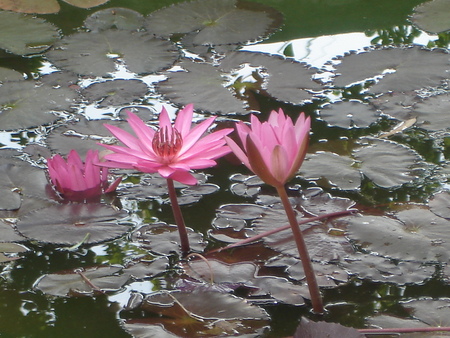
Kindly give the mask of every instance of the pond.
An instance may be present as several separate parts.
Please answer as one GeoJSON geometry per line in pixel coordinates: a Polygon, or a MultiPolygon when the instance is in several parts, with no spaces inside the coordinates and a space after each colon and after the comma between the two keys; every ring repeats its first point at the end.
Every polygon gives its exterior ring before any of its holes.
{"type": "MultiPolygon", "coordinates": [[[[192,2],[160,0],[70,0],[0,1],[0,337],[208,337],[223,336],[276,337],[293,336],[303,317],[301,338],[308,330],[318,337],[330,332],[338,336],[362,336],[358,329],[450,327],[450,214],[449,210],[450,102],[450,4],[448,0],[406,0],[369,2],[362,0],[196,0],[192,2]],[[247,130],[239,120],[256,128],[256,119],[273,123],[276,110],[304,127],[311,123],[306,159],[288,178],[269,177],[263,160],[254,153],[260,142],[243,136],[247,130]],[[300,223],[325,308],[324,314],[314,312],[305,270],[299,257],[297,239],[289,229],[289,220],[300,223]],[[181,150],[188,154],[174,166],[158,162],[160,158],[174,160],[181,150]],[[258,165],[250,166],[235,147],[243,147],[258,165]],[[315,322],[337,323],[341,326],[314,325],[315,322]],[[288,221],[284,208],[294,210],[288,221]],[[240,242],[261,234],[255,241],[240,242]],[[183,219],[187,229],[183,238],[183,219]]],[[[272,166],[280,171],[290,142],[280,142],[272,154],[272,166]]],[[[294,156],[301,155],[309,137],[303,136],[294,156]]],[[[287,127],[276,138],[288,140],[294,129],[287,127]]],[[[270,138],[263,133],[262,144],[270,138]]]]}

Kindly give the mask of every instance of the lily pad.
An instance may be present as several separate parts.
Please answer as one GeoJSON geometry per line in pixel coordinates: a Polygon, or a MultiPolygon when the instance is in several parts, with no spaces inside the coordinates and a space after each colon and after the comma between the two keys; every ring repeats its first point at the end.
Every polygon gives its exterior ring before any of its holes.
{"type": "Polygon", "coordinates": [[[258,75],[255,79],[262,78],[263,82],[262,88],[270,95],[280,101],[297,104],[305,102],[303,101],[313,97],[312,91],[322,91],[323,87],[313,80],[313,76],[316,74],[317,70],[308,66],[304,63],[298,62],[292,59],[287,59],[277,55],[273,55],[265,53],[251,52],[234,52],[225,57],[219,66],[219,68],[226,72],[231,72],[240,68],[247,64],[253,67],[256,67],[258,75]]]}
{"type": "Polygon", "coordinates": [[[413,111],[411,115],[417,118],[417,125],[422,128],[429,131],[445,130],[450,128],[450,124],[448,119],[450,108],[450,94],[440,94],[428,98],[416,104],[413,111]]]}
{"type": "Polygon", "coordinates": [[[426,324],[434,327],[437,326],[441,326],[445,327],[450,326],[450,301],[447,299],[423,299],[419,300],[414,300],[404,304],[404,306],[415,318],[420,320],[426,324]]]}
{"type": "Polygon", "coordinates": [[[168,41],[154,38],[153,35],[143,32],[133,32],[121,30],[108,30],[95,33],[93,32],[80,32],[66,37],[58,42],[53,49],[46,54],[49,60],[58,67],[64,70],[68,70],[81,75],[104,76],[117,70],[119,60],[124,62],[129,71],[139,74],[144,74],[153,73],[170,67],[174,63],[178,56],[178,52],[174,45],[168,41]]]}
{"type": "Polygon", "coordinates": [[[354,217],[346,219],[348,226],[347,230],[350,238],[358,243],[362,248],[386,257],[397,259],[424,262],[445,262],[449,259],[450,239],[448,235],[450,227],[450,221],[446,220],[435,215],[428,210],[420,208],[416,208],[408,210],[402,211],[397,214],[398,220],[380,216],[370,216],[354,217]]]}
{"type": "Polygon", "coordinates": [[[148,16],[146,22],[146,29],[156,35],[167,37],[176,33],[186,33],[195,32],[197,33],[192,41],[194,45],[216,45],[237,43],[241,43],[258,40],[266,36],[274,30],[281,23],[279,19],[281,15],[275,10],[267,6],[260,8],[253,6],[253,11],[249,8],[243,8],[238,4],[236,0],[198,0],[196,1],[184,2],[177,4],[155,11],[148,16]]]}
{"type": "Polygon", "coordinates": [[[10,82],[3,84],[0,88],[0,125],[2,130],[8,130],[23,129],[48,124],[60,118],[56,115],[49,112],[54,111],[68,111],[74,105],[77,98],[77,93],[67,88],[53,88],[47,85],[36,86],[33,81],[23,81],[19,82],[10,82]]]}
{"type": "Polygon", "coordinates": [[[22,165],[17,165],[10,163],[0,165],[0,189],[2,190],[2,194],[0,194],[0,209],[5,210],[15,210],[20,208],[22,204],[22,199],[31,196],[37,196],[42,197],[45,193],[48,181],[44,170],[34,167],[25,163],[22,165]]]}
{"type": "Polygon", "coordinates": [[[84,26],[91,31],[94,32],[102,31],[111,29],[132,30],[137,30],[143,27],[144,21],[144,16],[138,12],[127,8],[122,8],[114,7],[97,11],[86,18],[84,22],[84,26]]]}
{"type": "Polygon", "coordinates": [[[294,338],[302,338],[325,337],[330,337],[335,336],[335,337],[358,338],[363,338],[366,336],[355,329],[335,323],[319,322],[314,322],[309,320],[305,318],[302,318],[300,323],[295,332],[294,338]]]}
{"type": "MultiPolygon", "coordinates": [[[[19,244],[13,243],[0,243],[0,263],[16,260],[20,258],[21,257],[13,256],[8,256],[3,253],[6,253],[10,254],[13,253],[19,253],[28,251],[28,249],[24,246],[19,244]]],[[[0,228],[2,222],[0,220],[0,228]]]]}
{"type": "Polygon", "coordinates": [[[414,25],[418,26],[420,29],[428,32],[434,34],[445,32],[450,30],[450,0],[434,0],[422,4],[414,8],[412,17],[410,19],[414,25]]]}
{"type": "MultiPolygon", "coordinates": [[[[59,12],[60,8],[59,3],[55,0],[0,0],[0,9],[24,13],[46,14],[55,13],[59,12]]],[[[76,7],[89,8],[100,5],[109,1],[110,0],[62,0],[76,7]]]]}
{"type": "Polygon", "coordinates": [[[431,211],[435,214],[441,217],[448,219],[450,219],[450,194],[448,191],[444,191],[439,193],[435,194],[429,202],[429,206],[431,211]]]}
{"type": "MultiPolygon", "coordinates": [[[[25,239],[17,233],[10,224],[9,224],[2,220],[0,220],[0,235],[1,233],[0,239],[0,243],[7,242],[20,241],[25,239]]],[[[5,252],[7,251],[6,249],[5,252]]]]}
{"type": "Polygon", "coordinates": [[[356,82],[383,75],[382,79],[369,89],[371,93],[381,93],[391,91],[400,91],[404,92],[419,89],[428,86],[439,86],[447,77],[446,73],[450,66],[449,53],[441,49],[435,49],[431,50],[416,46],[412,46],[405,48],[387,48],[372,50],[357,54],[353,53],[343,57],[340,64],[336,66],[336,71],[339,75],[335,78],[334,85],[340,87],[344,87],[356,82]]]}
{"type": "Polygon", "coordinates": [[[380,118],[380,114],[373,106],[354,100],[350,101],[343,101],[326,105],[319,110],[320,117],[332,126],[338,126],[344,128],[349,128],[353,127],[360,128],[365,128],[376,122],[380,118]]]}
{"type": "Polygon", "coordinates": [[[116,106],[128,104],[141,98],[148,92],[149,88],[145,83],[139,80],[135,79],[126,80],[122,79],[113,80],[91,84],[83,90],[82,94],[88,101],[90,104],[96,102],[98,107],[116,106]]]}
{"type": "Polygon", "coordinates": [[[1,67],[0,68],[0,82],[15,81],[25,80],[24,79],[24,75],[21,73],[12,69],[1,67]]]}
{"type": "Polygon", "coordinates": [[[183,106],[192,102],[196,109],[212,112],[220,112],[224,114],[233,113],[245,113],[245,102],[238,99],[233,95],[232,91],[225,87],[226,80],[218,68],[206,63],[196,63],[188,61],[184,61],[176,64],[186,70],[184,71],[169,72],[165,73],[167,80],[158,83],[157,86],[159,92],[172,101],[183,106]]]}
{"type": "Polygon", "coordinates": [[[45,275],[36,281],[34,288],[46,294],[63,297],[78,296],[90,296],[101,292],[114,291],[118,291],[131,277],[126,274],[119,274],[123,267],[109,266],[104,267],[98,267],[90,268],[85,270],[81,269],[73,271],[69,271],[64,273],[50,274],[45,275]]]}
{"type": "MultiPolygon", "coordinates": [[[[57,28],[43,19],[12,12],[0,11],[0,30],[2,33],[0,36],[0,48],[4,49],[12,53],[20,55],[27,55],[40,53],[48,49],[59,37],[59,33],[57,28]]],[[[2,3],[8,2],[14,5],[19,1],[13,0],[0,0],[0,8],[2,8],[2,3]]],[[[32,1],[35,3],[40,3],[40,1],[32,1]]]]}
{"type": "Polygon", "coordinates": [[[411,168],[420,158],[418,154],[410,148],[394,142],[374,139],[368,139],[368,144],[357,149],[353,153],[356,160],[360,161],[360,168],[361,172],[379,186],[385,188],[395,187],[411,181],[416,177],[412,172],[411,168]]]}
{"type": "Polygon", "coordinates": [[[345,190],[354,190],[359,188],[361,184],[361,179],[362,179],[360,171],[353,165],[357,162],[349,157],[329,152],[318,152],[314,154],[308,154],[300,170],[300,175],[305,178],[311,180],[317,180],[321,178],[326,178],[331,185],[345,190]]]}
{"type": "MultiPolygon", "coordinates": [[[[153,252],[164,255],[168,255],[174,252],[179,253],[180,251],[180,244],[179,246],[180,238],[177,226],[173,225],[168,225],[164,223],[146,224],[132,233],[132,240],[140,244],[144,248],[153,252]]],[[[205,249],[206,244],[203,240],[202,235],[189,228],[187,228],[191,250],[201,252],[205,249]]]]}
{"type": "Polygon", "coordinates": [[[21,234],[31,239],[48,243],[72,245],[81,243],[88,244],[96,243],[116,238],[123,235],[129,230],[128,226],[118,224],[117,220],[125,216],[125,212],[115,210],[108,206],[100,204],[75,204],[58,205],[35,211],[28,214],[21,218],[17,224],[17,228],[21,234]]]}

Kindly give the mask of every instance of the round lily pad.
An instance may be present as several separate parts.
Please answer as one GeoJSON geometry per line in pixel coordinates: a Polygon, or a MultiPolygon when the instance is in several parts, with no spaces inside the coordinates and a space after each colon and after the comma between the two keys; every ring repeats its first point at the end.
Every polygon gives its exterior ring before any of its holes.
{"type": "Polygon", "coordinates": [[[272,8],[265,6],[263,10],[253,5],[253,9],[240,7],[236,0],[199,0],[184,2],[170,6],[154,12],[149,15],[146,21],[146,29],[156,35],[167,37],[176,33],[184,33],[197,32],[192,41],[194,45],[215,45],[237,43],[243,43],[252,40],[260,39],[272,32],[280,22],[279,18],[280,14],[272,8]]]}
{"type": "Polygon", "coordinates": [[[46,54],[49,60],[58,67],[64,70],[68,70],[81,75],[104,76],[115,71],[119,60],[124,62],[129,71],[139,74],[144,74],[153,73],[168,68],[174,63],[178,56],[178,51],[172,43],[168,41],[154,38],[153,35],[143,32],[135,32],[120,30],[109,30],[98,32],[80,32],[66,37],[58,42],[53,49],[46,54]]]}
{"type": "Polygon", "coordinates": [[[122,211],[118,211],[108,206],[100,204],[74,204],[59,205],[53,206],[35,211],[28,214],[21,218],[17,224],[17,228],[19,232],[28,238],[39,241],[48,243],[72,245],[82,243],[87,244],[91,244],[113,239],[123,235],[129,230],[128,226],[118,224],[117,220],[124,217],[126,213],[122,211]]]}
{"type": "Polygon", "coordinates": [[[120,8],[114,7],[97,11],[86,18],[84,22],[84,26],[91,31],[94,32],[102,31],[112,29],[133,30],[137,30],[143,26],[144,22],[144,16],[138,12],[127,8],[120,8]]]}
{"type": "Polygon", "coordinates": [[[434,34],[445,32],[450,30],[450,0],[433,0],[422,4],[414,8],[412,17],[411,18],[412,23],[419,27],[420,29],[428,32],[434,34]]]}
{"type": "MultiPolygon", "coordinates": [[[[12,53],[20,55],[25,55],[41,53],[49,48],[59,37],[59,33],[56,27],[42,19],[22,14],[5,11],[0,11],[0,48],[4,49],[12,53]]],[[[0,8],[2,8],[2,2],[16,3],[21,0],[0,0],[0,8]]],[[[32,1],[28,0],[29,2],[40,3],[40,1],[32,1]]]]}

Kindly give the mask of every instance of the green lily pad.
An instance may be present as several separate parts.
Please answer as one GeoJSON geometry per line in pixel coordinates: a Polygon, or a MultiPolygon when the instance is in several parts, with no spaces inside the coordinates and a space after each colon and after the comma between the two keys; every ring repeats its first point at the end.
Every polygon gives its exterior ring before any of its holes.
{"type": "Polygon", "coordinates": [[[420,28],[420,29],[428,32],[434,34],[445,32],[450,30],[450,0],[432,0],[424,3],[414,8],[412,17],[410,19],[412,23],[420,28]]]}
{"type": "MultiPolygon", "coordinates": [[[[42,19],[17,13],[4,11],[0,11],[0,48],[4,49],[12,53],[20,55],[27,55],[40,53],[48,49],[59,37],[59,33],[56,27],[42,19]]],[[[17,3],[17,0],[0,0],[0,9],[3,2],[8,2],[17,3]]],[[[39,3],[41,1],[32,1],[35,3],[39,3]]]]}
{"type": "Polygon", "coordinates": [[[12,69],[1,67],[0,68],[0,82],[15,81],[17,81],[24,80],[24,76],[23,74],[12,69]]]}
{"type": "Polygon", "coordinates": [[[145,83],[139,80],[135,79],[124,80],[123,78],[109,81],[95,83],[87,87],[82,91],[82,95],[87,99],[89,103],[97,102],[98,107],[116,106],[128,104],[141,98],[148,92],[149,88],[145,83]]]}
{"type": "Polygon", "coordinates": [[[115,71],[120,59],[124,62],[129,71],[139,74],[144,74],[153,73],[170,67],[174,63],[178,56],[178,51],[172,43],[168,41],[154,38],[153,35],[143,32],[135,32],[120,30],[108,30],[95,33],[93,32],[81,32],[65,37],[56,44],[54,49],[50,51],[46,54],[49,60],[58,67],[64,70],[68,70],[81,75],[104,76],[115,71]]]}
{"type": "Polygon", "coordinates": [[[278,18],[281,16],[275,9],[265,6],[262,10],[257,7],[254,9],[240,7],[236,0],[198,0],[196,1],[184,2],[170,6],[154,12],[149,15],[146,21],[146,27],[148,31],[159,36],[167,37],[176,33],[184,33],[197,32],[192,41],[194,45],[214,45],[240,43],[257,40],[266,36],[277,28],[281,20],[278,18]]]}
{"type": "Polygon", "coordinates": [[[116,7],[100,10],[90,15],[84,22],[84,26],[91,31],[94,32],[102,31],[112,29],[133,30],[137,30],[143,26],[144,22],[144,16],[138,12],[130,9],[124,8],[114,8],[116,7]]]}
{"type": "Polygon", "coordinates": [[[157,84],[158,91],[173,102],[183,106],[193,102],[196,109],[212,112],[219,112],[224,114],[233,113],[246,113],[245,102],[236,98],[231,90],[225,87],[226,80],[218,68],[206,63],[196,63],[188,61],[184,61],[176,64],[186,70],[184,71],[169,72],[165,73],[168,79],[157,84]]]}
{"type": "Polygon", "coordinates": [[[30,213],[22,217],[17,224],[17,228],[19,232],[28,238],[48,243],[72,245],[81,243],[88,244],[96,243],[116,238],[123,235],[129,230],[128,226],[118,224],[117,220],[125,216],[125,212],[116,210],[111,207],[100,204],[75,204],[58,205],[38,210],[30,213]]]}
{"type": "MultiPolygon", "coordinates": [[[[21,241],[25,239],[17,233],[10,224],[8,224],[0,219],[0,243],[3,242],[21,241]]],[[[6,250],[5,250],[4,252],[10,252],[6,250]]]]}
{"type": "Polygon", "coordinates": [[[38,86],[32,81],[22,81],[20,82],[8,82],[0,86],[0,125],[2,130],[10,130],[23,129],[48,124],[60,118],[50,112],[57,111],[66,111],[71,109],[79,95],[68,88],[54,88],[43,84],[38,86]]]}
{"type": "Polygon", "coordinates": [[[371,93],[381,93],[391,91],[400,91],[405,92],[420,89],[427,86],[439,86],[447,77],[447,71],[450,67],[450,60],[447,52],[441,49],[435,49],[431,50],[416,46],[404,48],[387,48],[372,50],[357,54],[353,53],[343,57],[340,64],[336,66],[336,71],[337,75],[334,82],[335,86],[344,87],[353,83],[376,77],[382,76],[378,83],[369,88],[371,93]]]}
{"type": "MultiPolygon", "coordinates": [[[[0,0],[0,9],[24,13],[47,14],[59,12],[60,8],[59,3],[55,0],[0,0]]],[[[85,8],[89,8],[100,5],[109,1],[110,0],[62,0],[65,2],[77,7],[85,8]]]]}
{"type": "Polygon", "coordinates": [[[323,106],[319,111],[320,117],[332,126],[338,126],[344,128],[350,128],[354,127],[359,128],[365,128],[376,122],[380,117],[380,113],[373,106],[354,100],[350,101],[341,101],[323,106]]]}
{"type": "Polygon", "coordinates": [[[117,291],[130,279],[130,276],[126,274],[119,274],[123,267],[111,266],[107,266],[105,267],[96,267],[85,270],[81,269],[67,272],[52,274],[48,274],[43,276],[37,280],[34,287],[44,293],[50,295],[63,297],[76,296],[90,296],[100,292],[117,291]]]}
{"type": "Polygon", "coordinates": [[[292,59],[287,59],[280,56],[263,53],[253,52],[234,52],[225,57],[219,66],[219,68],[226,72],[231,72],[240,68],[247,64],[256,68],[258,75],[254,80],[263,79],[262,89],[270,95],[280,101],[298,104],[304,101],[313,97],[312,91],[322,91],[324,88],[312,79],[317,70],[308,66],[304,63],[297,62],[292,59]]]}
{"type": "MultiPolygon", "coordinates": [[[[13,243],[0,243],[0,263],[19,259],[21,257],[11,256],[7,256],[3,253],[19,253],[28,251],[28,249],[24,246],[19,244],[13,243]]],[[[1,226],[1,221],[0,224],[1,226]]]]}

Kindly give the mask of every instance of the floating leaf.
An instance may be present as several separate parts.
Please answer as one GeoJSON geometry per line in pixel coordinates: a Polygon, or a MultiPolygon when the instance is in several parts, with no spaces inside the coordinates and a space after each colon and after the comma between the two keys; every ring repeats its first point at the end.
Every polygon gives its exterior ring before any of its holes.
{"type": "MultiPolygon", "coordinates": [[[[0,30],[2,33],[0,36],[0,48],[4,49],[12,53],[20,55],[25,55],[41,53],[50,47],[59,37],[58,29],[56,27],[42,19],[11,12],[4,11],[0,11],[0,30]]],[[[18,1],[14,0],[0,0],[0,8],[4,1],[15,3],[18,1]]],[[[39,1],[32,1],[38,3],[39,1]]]]}
{"type": "Polygon", "coordinates": [[[98,107],[118,106],[128,104],[141,98],[146,94],[149,89],[145,83],[139,80],[135,79],[126,80],[122,79],[117,79],[115,80],[95,83],[85,88],[82,92],[83,96],[87,99],[89,103],[97,102],[98,107]]]}
{"type": "Polygon", "coordinates": [[[21,73],[12,69],[1,67],[0,68],[0,82],[15,81],[24,80],[24,75],[21,73]]]}
{"type": "Polygon", "coordinates": [[[272,8],[265,6],[261,9],[257,7],[253,6],[253,10],[240,7],[235,0],[198,0],[196,1],[184,2],[177,4],[155,11],[148,16],[146,23],[147,30],[157,35],[167,37],[175,33],[184,33],[197,32],[192,42],[195,45],[215,45],[237,43],[243,43],[252,40],[260,39],[273,31],[273,26],[279,24],[279,18],[280,14],[272,8]]]}
{"type": "Polygon", "coordinates": [[[417,125],[422,128],[431,131],[444,130],[450,128],[450,124],[448,119],[450,108],[450,94],[442,94],[430,97],[415,105],[414,110],[412,115],[417,118],[417,125]]]}
{"type": "MultiPolygon", "coordinates": [[[[8,256],[3,253],[9,253],[7,254],[14,253],[19,253],[28,251],[28,249],[24,246],[19,244],[13,243],[0,243],[0,263],[16,260],[20,258],[21,257],[12,256],[8,256]]],[[[0,230],[2,227],[2,223],[0,220],[0,230]]],[[[2,239],[1,237],[0,240],[2,239]]]]}
{"type": "Polygon", "coordinates": [[[123,267],[109,266],[104,267],[96,267],[85,270],[81,269],[64,273],[52,274],[48,274],[43,276],[37,280],[34,287],[42,292],[46,294],[63,297],[78,296],[89,296],[99,292],[113,291],[117,291],[129,280],[130,276],[126,274],[119,274],[122,268],[123,267]]]}
{"type": "Polygon", "coordinates": [[[222,205],[217,211],[220,217],[232,219],[239,219],[250,220],[255,219],[259,217],[268,210],[266,207],[254,204],[228,204],[226,205],[222,205]]]}
{"type": "Polygon", "coordinates": [[[429,202],[429,206],[431,211],[435,214],[441,217],[448,219],[450,219],[450,194],[448,191],[444,191],[439,193],[435,194],[429,202]]]}
{"type": "MultiPolygon", "coordinates": [[[[168,225],[164,223],[157,223],[145,225],[133,232],[132,236],[132,240],[137,242],[144,248],[163,255],[168,255],[174,252],[180,252],[180,244],[179,246],[180,238],[177,226],[172,225],[168,225]]],[[[201,234],[195,232],[191,229],[187,228],[191,250],[202,252],[205,247],[205,242],[204,242],[201,234]]]]}
{"type": "Polygon", "coordinates": [[[411,170],[414,163],[420,159],[417,153],[410,148],[394,142],[374,139],[368,139],[368,144],[355,150],[353,153],[356,160],[360,161],[360,168],[361,172],[379,186],[386,188],[394,187],[409,182],[415,178],[411,170]]]}
{"type": "Polygon", "coordinates": [[[301,321],[295,332],[294,337],[295,338],[334,337],[359,338],[363,338],[366,336],[355,329],[347,327],[336,323],[318,322],[314,322],[302,317],[301,321]]]}
{"type": "Polygon", "coordinates": [[[12,210],[19,209],[22,203],[22,198],[33,196],[45,196],[46,187],[48,182],[45,172],[38,168],[28,165],[24,161],[23,165],[17,165],[10,163],[0,165],[0,189],[2,190],[2,194],[0,194],[0,209],[7,210],[12,210]]]}
{"type": "Polygon", "coordinates": [[[23,129],[48,124],[58,119],[58,116],[49,112],[56,111],[63,111],[70,110],[77,97],[77,93],[67,88],[53,88],[47,85],[36,86],[33,81],[22,81],[20,82],[9,82],[0,86],[0,125],[2,130],[8,130],[23,129]]]}
{"type": "Polygon", "coordinates": [[[129,227],[117,224],[117,219],[125,217],[125,213],[121,211],[117,211],[108,206],[100,204],[75,204],[58,205],[35,211],[28,214],[21,218],[17,224],[17,228],[21,234],[31,239],[48,243],[72,245],[80,243],[91,244],[116,238],[121,236],[129,230],[129,227]]]}
{"type": "Polygon", "coordinates": [[[331,185],[346,190],[353,190],[358,189],[361,184],[361,174],[359,170],[352,166],[355,164],[355,160],[343,155],[339,155],[329,152],[318,152],[314,154],[308,154],[300,169],[300,175],[305,178],[315,180],[322,178],[326,178],[331,185]]]}
{"type": "Polygon", "coordinates": [[[5,242],[20,241],[25,239],[17,233],[10,224],[9,224],[2,220],[0,220],[0,244],[1,242],[5,242]]]}
{"type": "Polygon", "coordinates": [[[367,321],[371,326],[375,326],[378,328],[422,328],[427,326],[422,322],[418,320],[412,319],[406,319],[388,315],[378,315],[368,318],[367,317],[367,321]]]}
{"type": "MultiPolygon", "coordinates": [[[[55,0],[0,0],[0,8],[6,10],[24,13],[28,13],[45,14],[55,13],[59,12],[60,8],[59,3],[55,0]]],[[[107,2],[110,0],[62,0],[76,7],[86,8],[90,8],[107,2]]]]}
{"type": "Polygon", "coordinates": [[[225,319],[229,320],[238,319],[257,319],[264,320],[268,319],[268,315],[263,309],[249,304],[243,299],[227,294],[216,292],[195,292],[182,292],[165,292],[155,293],[146,297],[142,306],[145,310],[153,312],[159,308],[167,308],[162,312],[166,315],[176,319],[180,316],[174,311],[180,311],[173,309],[180,303],[189,314],[202,319],[225,319]]]}
{"type": "Polygon", "coordinates": [[[404,92],[419,89],[428,86],[439,86],[441,82],[447,78],[446,72],[450,68],[449,53],[441,49],[436,49],[430,50],[416,46],[405,48],[387,48],[367,51],[359,54],[351,54],[343,57],[340,64],[336,68],[336,72],[340,74],[335,79],[335,85],[339,87],[343,87],[353,83],[384,74],[382,79],[376,84],[369,89],[374,93],[381,93],[391,91],[400,91],[404,92]]]}
{"type": "Polygon", "coordinates": [[[447,299],[422,299],[420,300],[414,300],[404,304],[404,306],[415,318],[420,320],[428,325],[435,327],[440,326],[446,327],[450,326],[450,301],[447,299]]]}
{"type": "Polygon", "coordinates": [[[172,101],[183,106],[192,102],[197,109],[213,112],[217,111],[224,114],[231,113],[245,113],[244,102],[234,97],[232,92],[225,87],[225,80],[218,68],[206,63],[196,63],[188,61],[178,63],[178,65],[187,71],[167,72],[166,75],[168,79],[157,84],[158,91],[172,101]]]}
{"type": "Polygon", "coordinates": [[[144,18],[142,14],[133,10],[125,8],[108,8],[106,9],[100,10],[90,15],[84,22],[84,26],[91,31],[94,32],[102,31],[111,29],[132,30],[137,30],[143,26],[144,22],[144,18]]]}
{"type": "Polygon", "coordinates": [[[344,128],[352,128],[350,127],[364,128],[368,127],[379,119],[380,115],[373,106],[354,100],[352,101],[343,101],[326,105],[319,110],[320,117],[328,123],[328,124],[338,126],[344,128]]]}
{"type": "Polygon", "coordinates": [[[265,91],[278,100],[296,104],[303,103],[304,100],[312,98],[311,91],[321,91],[324,87],[313,81],[313,77],[316,72],[316,68],[310,68],[304,63],[297,62],[292,59],[286,59],[281,56],[255,52],[234,52],[225,57],[219,66],[223,71],[230,72],[233,70],[237,70],[247,64],[253,67],[257,67],[258,72],[258,76],[262,78],[264,82],[262,86],[265,91]]]}
{"type": "Polygon", "coordinates": [[[402,211],[397,214],[398,220],[380,216],[370,216],[354,217],[346,219],[348,226],[347,230],[350,238],[358,243],[361,247],[386,257],[398,259],[425,262],[447,261],[449,257],[450,243],[449,228],[450,230],[450,222],[435,215],[426,209],[415,208],[408,210],[402,211]]]}
{"type": "Polygon", "coordinates": [[[140,338],[151,338],[155,337],[162,338],[179,338],[179,336],[174,334],[169,333],[168,331],[163,328],[158,324],[150,325],[152,324],[137,323],[133,323],[130,319],[127,323],[123,324],[126,331],[130,333],[133,337],[140,338]]]}
{"type": "Polygon", "coordinates": [[[392,117],[399,120],[405,121],[415,117],[414,107],[417,103],[423,100],[416,94],[418,93],[412,91],[407,93],[395,92],[386,93],[370,100],[371,103],[379,110],[383,113],[392,117]]]}
{"type": "Polygon", "coordinates": [[[419,27],[420,29],[428,32],[434,34],[445,32],[450,30],[450,0],[434,0],[422,4],[414,8],[412,17],[411,18],[412,23],[419,27]]]}
{"type": "Polygon", "coordinates": [[[119,59],[124,61],[129,71],[140,74],[153,73],[169,67],[172,65],[178,56],[178,52],[174,45],[167,41],[154,38],[153,36],[144,32],[132,32],[120,30],[109,30],[96,33],[92,32],[80,32],[66,37],[58,42],[53,50],[49,51],[46,55],[50,61],[63,70],[68,70],[81,75],[104,76],[116,70],[117,62],[119,59]]]}
{"type": "Polygon", "coordinates": [[[397,264],[390,259],[375,255],[358,253],[359,254],[340,262],[341,264],[349,273],[354,274],[363,279],[369,279],[373,281],[394,283],[402,285],[409,283],[421,283],[432,277],[435,272],[435,266],[423,265],[417,262],[408,262],[400,261],[397,264]]]}

